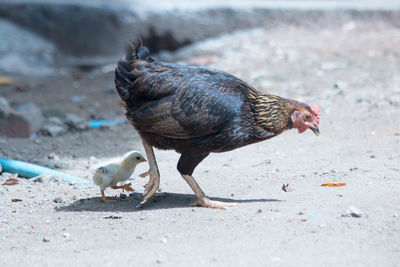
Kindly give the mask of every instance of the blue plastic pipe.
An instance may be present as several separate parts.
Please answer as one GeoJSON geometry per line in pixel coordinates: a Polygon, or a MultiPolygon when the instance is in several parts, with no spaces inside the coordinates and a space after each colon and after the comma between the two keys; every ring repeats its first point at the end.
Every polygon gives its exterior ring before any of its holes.
{"type": "Polygon", "coordinates": [[[14,160],[4,158],[0,158],[0,163],[2,166],[4,172],[15,173],[22,177],[31,178],[38,176],[42,174],[50,174],[52,178],[66,182],[70,184],[85,184],[89,181],[82,179],[58,171],[37,165],[25,162],[14,160]]]}
{"type": "Polygon", "coordinates": [[[93,128],[98,128],[102,126],[111,125],[116,125],[121,123],[121,121],[117,120],[91,120],[90,122],[89,120],[89,125],[93,128]]]}

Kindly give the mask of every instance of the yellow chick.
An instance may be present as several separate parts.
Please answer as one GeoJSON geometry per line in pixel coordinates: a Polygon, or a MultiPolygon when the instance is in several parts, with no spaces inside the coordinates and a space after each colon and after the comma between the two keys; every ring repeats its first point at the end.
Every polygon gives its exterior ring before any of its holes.
{"type": "Polygon", "coordinates": [[[124,182],[131,176],[135,169],[136,165],[142,162],[146,162],[146,160],[140,152],[136,151],[130,151],[124,155],[123,159],[106,165],[98,168],[93,176],[93,181],[96,185],[100,186],[101,196],[102,194],[101,200],[106,203],[111,202],[115,202],[115,200],[109,200],[105,198],[104,192],[105,188],[110,187],[113,189],[122,189],[128,191],[134,191],[132,187],[128,185],[124,185],[120,186],[116,185],[120,182],[124,182]]]}

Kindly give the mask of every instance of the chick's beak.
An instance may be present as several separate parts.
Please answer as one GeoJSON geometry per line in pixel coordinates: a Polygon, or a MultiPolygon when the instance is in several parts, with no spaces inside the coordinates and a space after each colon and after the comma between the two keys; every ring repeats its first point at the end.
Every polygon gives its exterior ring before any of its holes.
{"type": "Polygon", "coordinates": [[[314,133],[317,137],[319,134],[319,129],[318,125],[314,124],[314,125],[309,127],[314,133]]]}
{"type": "Polygon", "coordinates": [[[142,158],[140,162],[146,162],[148,161],[144,158],[142,158]]]}

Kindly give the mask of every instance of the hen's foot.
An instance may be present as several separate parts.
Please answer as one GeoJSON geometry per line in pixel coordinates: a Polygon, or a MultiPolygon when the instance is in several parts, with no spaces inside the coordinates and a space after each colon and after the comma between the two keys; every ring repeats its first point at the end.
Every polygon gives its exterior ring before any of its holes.
{"type": "Polygon", "coordinates": [[[191,175],[182,175],[182,176],[192,189],[194,192],[198,200],[191,205],[195,206],[199,205],[203,207],[210,208],[221,209],[225,210],[228,207],[233,207],[238,205],[238,203],[225,203],[225,202],[209,200],[208,198],[201,189],[200,187],[191,175]]]}
{"type": "Polygon", "coordinates": [[[156,192],[159,187],[160,183],[160,177],[158,173],[156,173],[150,172],[150,178],[145,190],[142,202],[139,204],[142,205],[148,201],[156,192]]]}
{"type": "Polygon", "coordinates": [[[149,181],[146,186],[146,187],[142,202],[137,206],[140,207],[150,199],[155,193],[159,187],[160,181],[160,177],[158,168],[156,160],[153,149],[153,147],[149,144],[143,139],[142,138],[142,142],[148,159],[149,165],[149,171],[146,172],[140,175],[142,177],[150,176],[149,181]]]}
{"type": "Polygon", "coordinates": [[[193,203],[192,206],[199,206],[199,205],[203,207],[210,208],[226,210],[227,207],[233,207],[238,205],[238,203],[229,203],[218,201],[209,200],[207,197],[202,197],[202,198],[193,203]]]}

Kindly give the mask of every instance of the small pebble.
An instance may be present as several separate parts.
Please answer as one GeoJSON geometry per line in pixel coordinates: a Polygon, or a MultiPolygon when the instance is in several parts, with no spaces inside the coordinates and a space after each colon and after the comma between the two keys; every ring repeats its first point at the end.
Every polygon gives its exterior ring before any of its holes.
{"type": "Polygon", "coordinates": [[[342,217],[356,217],[358,218],[363,216],[363,212],[361,210],[354,206],[349,206],[342,215],[342,217]]]}
{"type": "Polygon", "coordinates": [[[67,239],[68,238],[70,237],[70,233],[66,232],[64,232],[63,235],[63,237],[67,239]]]}
{"type": "Polygon", "coordinates": [[[62,198],[58,197],[54,199],[53,202],[58,203],[62,203],[63,202],[62,198]]]}
{"type": "Polygon", "coordinates": [[[295,190],[294,189],[290,184],[283,184],[282,186],[282,190],[286,192],[290,192],[295,190]]]}
{"type": "Polygon", "coordinates": [[[46,243],[51,241],[46,237],[43,237],[42,241],[46,243]]]}

